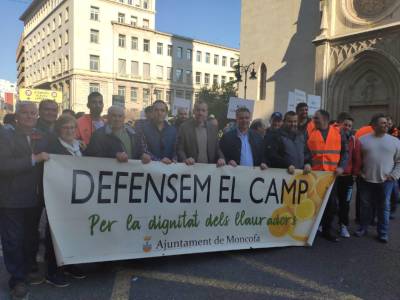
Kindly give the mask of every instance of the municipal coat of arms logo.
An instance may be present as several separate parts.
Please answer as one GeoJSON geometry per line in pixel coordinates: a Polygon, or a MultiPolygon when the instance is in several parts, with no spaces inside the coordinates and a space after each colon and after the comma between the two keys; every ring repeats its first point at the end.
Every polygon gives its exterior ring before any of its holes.
{"type": "Polygon", "coordinates": [[[150,242],[151,240],[151,236],[145,236],[144,239],[143,250],[146,253],[148,253],[152,251],[152,244],[150,242]]]}

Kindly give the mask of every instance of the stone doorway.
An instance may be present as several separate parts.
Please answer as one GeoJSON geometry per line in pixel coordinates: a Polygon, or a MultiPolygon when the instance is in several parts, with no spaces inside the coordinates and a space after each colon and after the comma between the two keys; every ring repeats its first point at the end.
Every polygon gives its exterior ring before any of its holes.
{"type": "Polygon", "coordinates": [[[334,118],[342,111],[346,111],[351,113],[355,119],[355,129],[369,123],[372,115],[378,113],[390,114],[394,119],[396,123],[400,121],[400,66],[395,59],[389,57],[380,51],[372,49],[358,53],[344,61],[337,69],[332,78],[330,86],[329,100],[327,106],[334,118]]]}
{"type": "Polygon", "coordinates": [[[350,107],[349,111],[352,116],[354,119],[354,128],[359,128],[370,122],[371,116],[378,113],[382,113],[386,115],[390,114],[388,107],[388,106],[383,105],[379,106],[373,105],[366,105],[364,106],[350,106],[350,107]]]}

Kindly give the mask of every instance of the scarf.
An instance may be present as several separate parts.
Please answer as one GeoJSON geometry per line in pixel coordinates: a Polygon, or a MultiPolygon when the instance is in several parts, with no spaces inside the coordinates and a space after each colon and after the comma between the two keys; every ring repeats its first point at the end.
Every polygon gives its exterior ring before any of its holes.
{"type": "Polygon", "coordinates": [[[74,140],[72,144],[72,145],[64,141],[60,138],[58,138],[59,141],[64,148],[73,156],[81,157],[82,155],[81,151],[80,150],[80,144],[78,140],[74,140]]]}

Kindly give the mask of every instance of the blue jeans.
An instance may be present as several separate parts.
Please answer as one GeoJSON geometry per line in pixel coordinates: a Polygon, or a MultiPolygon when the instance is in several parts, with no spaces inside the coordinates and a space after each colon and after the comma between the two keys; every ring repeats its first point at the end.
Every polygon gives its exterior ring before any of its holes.
{"type": "Polygon", "coordinates": [[[397,203],[399,200],[400,195],[399,192],[399,182],[397,181],[395,181],[393,191],[391,197],[391,213],[393,213],[395,212],[397,207],[397,203]]]}
{"type": "Polygon", "coordinates": [[[378,219],[377,230],[379,237],[387,237],[389,228],[390,206],[390,200],[394,185],[394,181],[387,181],[383,183],[371,183],[361,179],[360,182],[360,196],[361,200],[360,211],[360,226],[366,229],[372,220],[373,216],[373,208],[375,205],[378,219]]]}

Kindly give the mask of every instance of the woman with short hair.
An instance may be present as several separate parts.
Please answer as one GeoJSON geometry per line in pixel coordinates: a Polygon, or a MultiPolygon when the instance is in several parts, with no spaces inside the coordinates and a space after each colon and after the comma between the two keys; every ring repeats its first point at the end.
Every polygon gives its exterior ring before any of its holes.
{"type": "MultiPolygon", "coordinates": [[[[72,116],[68,114],[64,114],[59,117],[54,126],[55,137],[50,140],[47,146],[48,153],[62,155],[71,155],[77,157],[81,157],[83,152],[82,145],[79,140],[75,139],[75,135],[77,124],[76,119],[72,116]]],[[[46,258],[48,265],[46,279],[47,282],[57,287],[65,287],[69,285],[64,274],[66,273],[77,279],[85,278],[86,277],[78,267],[73,265],[62,268],[58,268],[56,262],[53,245],[51,238],[49,224],[46,231],[46,258]]]]}

